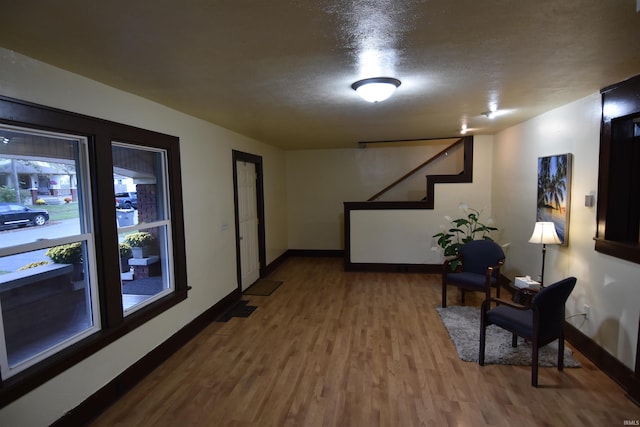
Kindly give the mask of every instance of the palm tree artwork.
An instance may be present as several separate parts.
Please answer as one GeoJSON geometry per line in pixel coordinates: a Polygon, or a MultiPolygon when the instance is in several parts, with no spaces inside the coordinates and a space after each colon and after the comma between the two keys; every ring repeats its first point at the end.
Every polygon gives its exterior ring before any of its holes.
{"type": "Polygon", "coordinates": [[[569,217],[570,193],[571,153],[544,157],[539,157],[538,162],[537,201],[537,206],[536,221],[549,221],[554,222],[557,234],[565,246],[568,242],[568,223],[569,217]]]}

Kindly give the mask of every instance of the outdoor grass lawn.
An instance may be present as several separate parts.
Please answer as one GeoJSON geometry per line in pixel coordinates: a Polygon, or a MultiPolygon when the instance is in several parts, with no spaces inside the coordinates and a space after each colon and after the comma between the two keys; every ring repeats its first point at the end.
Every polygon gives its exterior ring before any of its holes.
{"type": "Polygon", "coordinates": [[[62,220],[75,218],[79,217],[78,207],[78,203],[64,203],[66,204],[54,205],[46,205],[34,206],[34,208],[39,208],[47,210],[50,216],[50,221],[62,220]]]}

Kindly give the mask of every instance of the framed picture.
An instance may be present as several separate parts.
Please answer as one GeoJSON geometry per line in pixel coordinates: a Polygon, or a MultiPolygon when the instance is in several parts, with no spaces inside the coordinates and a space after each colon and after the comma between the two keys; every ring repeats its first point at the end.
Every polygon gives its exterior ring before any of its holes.
{"type": "Polygon", "coordinates": [[[563,154],[538,158],[537,199],[537,204],[536,221],[544,221],[553,222],[563,246],[568,246],[568,240],[571,180],[572,158],[571,153],[563,154]]]}

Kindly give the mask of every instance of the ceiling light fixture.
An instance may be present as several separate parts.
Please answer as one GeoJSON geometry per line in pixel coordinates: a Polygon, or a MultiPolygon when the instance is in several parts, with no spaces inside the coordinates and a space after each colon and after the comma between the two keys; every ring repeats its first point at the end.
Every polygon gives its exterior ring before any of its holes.
{"type": "Polygon", "coordinates": [[[492,110],[493,111],[488,111],[481,114],[485,116],[489,119],[492,119],[496,117],[496,111],[492,110]]]}
{"type": "Polygon", "coordinates": [[[352,84],[351,87],[365,100],[372,103],[382,102],[391,96],[397,87],[399,87],[401,83],[398,79],[385,77],[377,77],[375,78],[371,78],[360,80],[352,84]]]}

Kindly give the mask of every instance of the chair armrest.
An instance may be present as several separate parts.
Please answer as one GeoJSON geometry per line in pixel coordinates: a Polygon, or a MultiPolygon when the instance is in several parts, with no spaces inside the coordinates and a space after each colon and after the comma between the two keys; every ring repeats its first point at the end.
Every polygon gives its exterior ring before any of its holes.
{"type": "Polygon", "coordinates": [[[486,280],[486,284],[484,285],[488,288],[492,287],[491,286],[491,282],[494,272],[497,272],[497,275],[496,280],[499,280],[499,271],[503,264],[503,261],[499,262],[501,263],[491,266],[487,267],[485,274],[486,280]]]}
{"type": "Polygon", "coordinates": [[[487,267],[493,270],[499,270],[504,264],[504,262],[501,262],[497,264],[489,267],[487,267]]]}
{"type": "Polygon", "coordinates": [[[506,305],[512,308],[520,310],[529,310],[533,308],[530,306],[519,304],[512,301],[507,300],[500,298],[493,297],[485,300],[482,304],[483,310],[488,310],[491,303],[496,303],[496,305],[506,305]]]}
{"type": "Polygon", "coordinates": [[[490,276],[494,271],[495,270],[499,271],[504,264],[504,259],[497,264],[487,267],[487,271],[486,269],[487,276],[490,276]]]}

